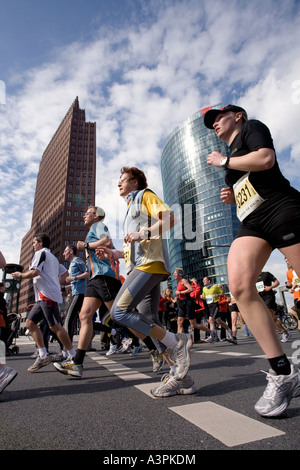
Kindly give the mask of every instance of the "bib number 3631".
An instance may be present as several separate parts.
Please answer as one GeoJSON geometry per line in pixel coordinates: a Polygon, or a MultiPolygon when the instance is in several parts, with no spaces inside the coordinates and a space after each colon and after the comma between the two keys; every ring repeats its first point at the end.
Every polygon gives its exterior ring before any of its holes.
{"type": "Polygon", "coordinates": [[[248,173],[241,177],[233,187],[236,202],[237,206],[237,216],[240,221],[244,220],[247,216],[260,206],[264,201],[264,200],[256,191],[249,179],[249,173],[248,173]]]}

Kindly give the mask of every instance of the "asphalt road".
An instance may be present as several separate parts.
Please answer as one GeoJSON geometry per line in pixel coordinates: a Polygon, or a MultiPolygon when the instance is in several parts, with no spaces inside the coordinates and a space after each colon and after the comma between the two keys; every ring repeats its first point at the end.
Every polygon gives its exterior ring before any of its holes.
{"type": "MultiPolygon", "coordinates": [[[[266,388],[266,375],[260,371],[268,369],[268,364],[254,338],[243,337],[243,331],[239,330],[237,346],[227,342],[194,345],[192,351],[192,364],[189,372],[195,383],[197,392],[193,395],[162,398],[153,398],[149,391],[167,370],[167,366],[158,374],[153,374],[151,361],[145,349],[136,358],[124,353],[108,357],[100,350],[98,337],[92,342],[97,351],[88,353],[85,363],[83,378],[77,379],[58,373],[51,364],[35,373],[30,373],[26,370],[33,362],[33,343],[25,337],[18,338],[19,354],[7,357],[7,364],[18,371],[18,376],[0,396],[0,450],[8,450],[82,450],[96,451],[97,462],[107,464],[125,464],[134,467],[143,458],[146,464],[198,464],[204,451],[215,450],[300,450],[300,398],[294,399],[283,416],[276,419],[266,419],[258,416],[253,406],[266,388]],[[137,461],[112,461],[126,457],[137,461]],[[141,454],[137,451],[147,451],[141,454]]],[[[288,356],[299,362],[300,335],[297,330],[292,333],[292,339],[282,345],[288,356]]],[[[49,352],[53,352],[56,346],[52,344],[49,352]]]]}

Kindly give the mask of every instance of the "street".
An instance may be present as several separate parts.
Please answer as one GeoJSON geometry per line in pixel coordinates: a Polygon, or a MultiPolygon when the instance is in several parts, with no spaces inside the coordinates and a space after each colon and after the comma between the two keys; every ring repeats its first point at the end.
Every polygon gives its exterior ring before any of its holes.
{"type": "MultiPolygon", "coordinates": [[[[238,345],[225,342],[195,344],[192,349],[190,375],[194,380],[197,390],[195,394],[186,396],[180,395],[164,398],[154,398],[150,391],[168,370],[166,366],[157,374],[152,373],[152,363],[145,348],[138,356],[132,357],[128,354],[119,354],[108,357],[100,349],[99,336],[94,337],[93,346],[97,351],[89,352],[85,360],[83,378],[77,379],[58,373],[52,364],[35,373],[30,373],[26,370],[33,362],[34,343],[24,336],[18,337],[19,354],[7,357],[7,364],[18,371],[18,376],[0,396],[1,421],[0,438],[0,450],[86,450],[103,451],[107,459],[106,464],[128,464],[135,465],[135,461],[111,461],[115,458],[119,459],[129,451],[148,451],[149,464],[163,463],[155,461],[155,451],[164,457],[166,463],[180,463],[170,462],[171,456],[181,456],[182,463],[195,463],[201,450],[300,450],[300,398],[294,399],[283,416],[276,419],[266,419],[258,416],[254,409],[254,405],[263,392],[267,383],[266,376],[260,369],[267,371],[269,366],[254,338],[245,337],[242,330],[238,330],[238,345]]],[[[287,356],[297,362],[300,336],[295,329],[290,340],[282,344],[287,356]]],[[[55,352],[57,344],[50,344],[50,353],[55,352]]],[[[127,455],[138,458],[138,452],[127,455]]]]}

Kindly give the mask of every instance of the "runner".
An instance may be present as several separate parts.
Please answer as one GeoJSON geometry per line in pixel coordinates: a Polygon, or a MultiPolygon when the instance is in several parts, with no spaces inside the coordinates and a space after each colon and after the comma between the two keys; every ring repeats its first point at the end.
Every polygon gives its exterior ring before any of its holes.
{"type": "Polygon", "coordinates": [[[130,329],[142,340],[148,335],[152,337],[164,352],[167,347],[171,349],[175,367],[174,375],[175,381],[170,379],[170,390],[168,384],[162,384],[166,393],[174,394],[174,389],[178,390],[185,388],[185,380],[190,364],[190,349],[193,343],[190,335],[173,333],[165,330],[159,322],[158,313],[160,294],[160,283],[168,278],[170,271],[167,246],[167,240],[164,234],[174,226],[175,220],[173,213],[152,191],[147,188],[147,181],[143,172],[137,168],[124,167],[121,171],[121,176],[118,184],[121,197],[125,198],[128,206],[124,222],[124,251],[115,251],[101,248],[97,251],[99,255],[104,257],[125,258],[125,263],[128,275],[118,294],[111,310],[111,317],[118,323],[130,329]]]}
{"type": "Polygon", "coordinates": [[[227,187],[221,189],[221,198],[224,204],[236,204],[237,215],[241,222],[241,226],[237,236],[231,246],[228,257],[228,273],[230,290],[235,299],[247,325],[268,358],[271,368],[267,375],[268,385],[263,395],[255,405],[255,409],[260,415],[268,417],[277,416],[284,412],[292,398],[300,395],[300,370],[290,363],[283,351],[281,343],[277,336],[273,321],[266,306],[257,293],[255,284],[272,251],[277,247],[291,262],[296,272],[300,272],[300,195],[283,176],[278,165],[271,135],[268,127],[258,120],[249,120],[246,111],[239,106],[229,105],[221,109],[211,109],[204,115],[204,124],[210,129],[214,129],[218,137],[229,145],[230,151],[229,158],[216,151],[211,152],[206,162],[210,165],[225,169],[225,180],[227,187]]]}

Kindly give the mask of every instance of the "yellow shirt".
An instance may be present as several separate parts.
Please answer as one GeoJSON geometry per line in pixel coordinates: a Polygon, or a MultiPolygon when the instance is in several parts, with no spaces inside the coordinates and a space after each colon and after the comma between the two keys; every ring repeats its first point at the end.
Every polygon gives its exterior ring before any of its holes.
{"type": "MultiPolygon", "coordinates": [[[[170,211],[170,209],[156,194],[151,191],[146,190],[143,195],[141,203],[142,208],[142,212],[157,220],[159,219],[159,213],[162,212],[170,211]]],[[[163,261],[154,261],[156,262],[147,263],[141,266],[135,268],[145,272],[159,274],[170,274],[165,268],[163,261]]],[[[147,246],[154,250],[160,256],[159,250],[161,245],[161,236],[159,235],[154,237],[149,240],[144,240],[141,242],[141,246],[147,246]]]]}

